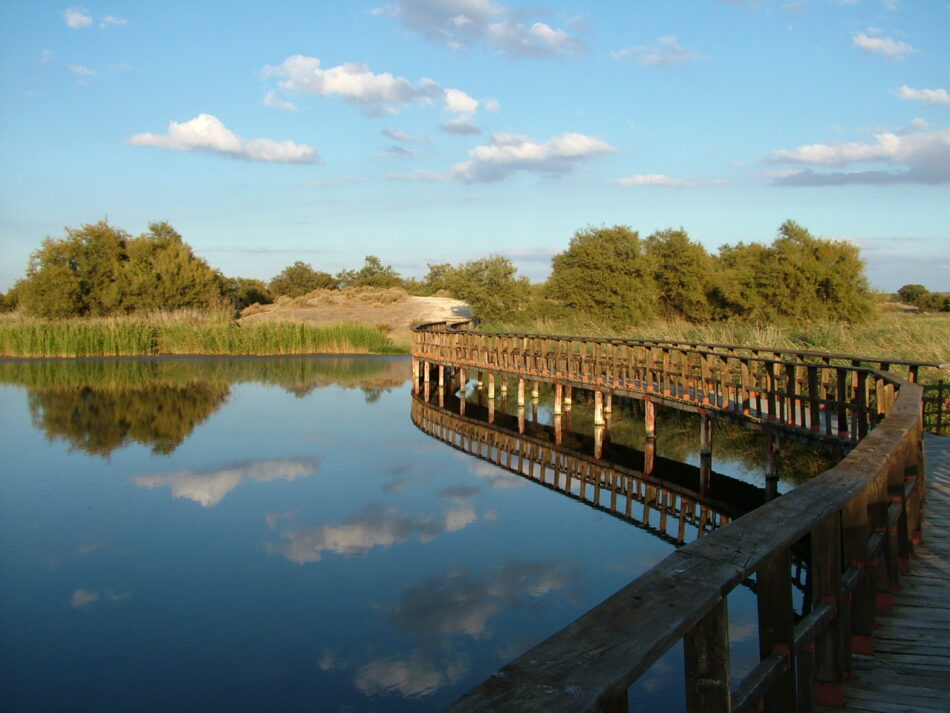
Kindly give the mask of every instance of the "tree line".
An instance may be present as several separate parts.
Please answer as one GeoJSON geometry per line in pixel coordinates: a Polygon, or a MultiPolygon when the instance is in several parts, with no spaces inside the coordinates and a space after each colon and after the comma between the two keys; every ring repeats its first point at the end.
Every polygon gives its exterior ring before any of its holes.
{"type": "MultiPolygon", "coordinates": [[[[573,316],[617,328],[644,323],[659,318],[694,321],[739,320],[752,322],[830,320],[858,322],[872,312],[873,299],[858,248],[848,242],[819,239],[793,220],[782,224],[772,242],[724,245],[713,255],[681,229],[660,230],[644,238],[627,226],[591,227],[576,231],[567,248],[552,257],[550,277],[540,284],[519,275],[511,260],[497,254],[457,264],[431,263],[424,278],[405,278],[375,255],[366,256],[363,266],[331,274],[298,260],[268,281],[226,277],[199,257],[168,222],[150,223],[147,232],[135,237],[103,221],[67,230],[64,239],[47,238],[31,256],[25,276],[0,298],[1,308],[44,318],[117,315],[161,309],[236,309],[320,290],[336,290],[353,287],[402,288],[414,295],[448,294],[468,302],[479,319],[512,323],[545,317],[557,320],[573,316]]],[[[902,288],[916,305],[947,306],[920,285],[902,288]]]]}

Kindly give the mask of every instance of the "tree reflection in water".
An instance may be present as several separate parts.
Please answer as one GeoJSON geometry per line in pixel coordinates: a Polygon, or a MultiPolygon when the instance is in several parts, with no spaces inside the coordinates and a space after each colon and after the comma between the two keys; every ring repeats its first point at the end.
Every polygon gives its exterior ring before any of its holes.
{"type": "Polygon", "coordinates": [[[386,358],[293,357],[262,359],[258,358],[146,359],[62,361],[9,361],[0,363],[0,382],[27,387],[32,419],[50,441],[64,439],[75,449],[104,457],[133,442],[148,446],[157,454],[169,455],[201,424],[227,401],[233,383],[274,384],[301,398],[318,388],[334,385],[362,389],[368,402],[403,384],[409,376],[408,361],[386,358]]]}

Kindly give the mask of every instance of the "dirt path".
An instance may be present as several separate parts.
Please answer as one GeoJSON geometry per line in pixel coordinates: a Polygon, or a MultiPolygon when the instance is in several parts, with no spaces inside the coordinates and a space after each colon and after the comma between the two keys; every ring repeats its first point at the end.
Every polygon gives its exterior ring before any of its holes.
{"type": "Polygon", "coordinates": [[[271,305],[256,306],[246,309],[239,321],[243,323],[266,321],[299,321],[322,325],[335,324],[345,322],[376,326],[386,331],[396,344],[408,345],[411,340],[411,327],[424,322],[470,318],[471,308],[463,301],[447,297],[424,297],[410,296],[401,290],[353,291],[321,291],[293,299],[282,299],[271,305]]]}

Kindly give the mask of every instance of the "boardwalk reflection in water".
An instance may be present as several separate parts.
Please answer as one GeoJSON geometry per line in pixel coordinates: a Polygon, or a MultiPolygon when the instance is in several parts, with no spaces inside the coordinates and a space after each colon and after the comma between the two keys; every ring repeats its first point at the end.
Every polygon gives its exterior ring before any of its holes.
{"type": "MultiPolygon", "coordinates": [[[[652,480],[643,478],[644,454],[620,437],[625,421],[616,413],[614,441],[604,446],[604,457],[614,460],[615,508],[606,485],[587,484],[581,500],[578,472],[592,466],[593,433],[585,431],[583,399],[575,401],[574,425],[561,435],[576,464],[570,488],[538,487],[522,474],[453,449],[417,430],[409,416],[409,360],[396,358],[313,359],[291,358],[0,363],[0,406],[5,414],[0,450],[5,466],[0,483],[0,561],[5,583],[0,596],[0,701],[4,709],[40,711],[125,710],[158,711],[438,711],[492,671],[578,616],[663,557],[678,542],[679,515],[669,511],[662,529],[656,502],[694,504],[682,530],[685,540],[753,506],[762,491],[714,472],[705,493],[697,493],[698,469],[655,455],[652,480]]],[[[551,445],[553,436],[542,404],[539,423],[525,429],[536,450],[551,445]]],[[[451,411],[415,402],[412,407],[417,424],[457,418],[451,411]]],[[[517,437],[517,417],[498,410],[495,424],[517,437]]],[[[748,639],[741,610],[734,615],[736,639],[748,639]]],[[[478,421],[479,405],[473,400],[464,418],[478,421]]],[[[657,697],[665,696],[660,674],[652,678],[657,697]]],[[[664,456],[676,449],[659,441],[664,456]]]]}

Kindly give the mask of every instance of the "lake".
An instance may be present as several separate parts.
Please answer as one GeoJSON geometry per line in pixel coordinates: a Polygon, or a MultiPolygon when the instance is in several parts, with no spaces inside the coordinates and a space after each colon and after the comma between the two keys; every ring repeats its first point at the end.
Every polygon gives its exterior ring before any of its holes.
{"type": "MultiPolygon", "coordinates": [[[[300,711],[329,712],[438,711],[498,668],[588,610],[671,552],[676,545],[652,531],[461,451],[415,426],[407,357],[313,357],[0,362],[0,456],[4,465],[0,488],[0,708],[12,711],[300,711]]],[[[714,471],[744,487],[762,488],[764,452],[757,434],[717,422],[714,471]]],[[[631,711],[681,706],[681,653],[677,647],[646,675],[631,694],[631,711]]],[[[658,419],[657,477],[666,458],[694,467],[698,462],[698,439],[690,415],[664,412],[658,419]]],[[[742,587],[730,597],[730,627],[738,676],[756,660],[753,593],[742,587]]],[[[644,448],[637,403],[615,405],[610,433],[619,454],[644,448]]],[[[589,404],[577,393],[567,441],[581,449],[592,433],[589,404]]],[[[534,438],[553,440],[549,396],[543,391],[529,413],[534,438]]],[[[827,468],[826,457],[793,448],[795,478],[827,468]]],[[[476,419],[486,397],[470,382],[466,418],[476,419]]],[[[498,400],[499,428],[516,416],[509,403],[498,400]]],[[[448,394],[447,414],[460,410],[448,394]]]]}

